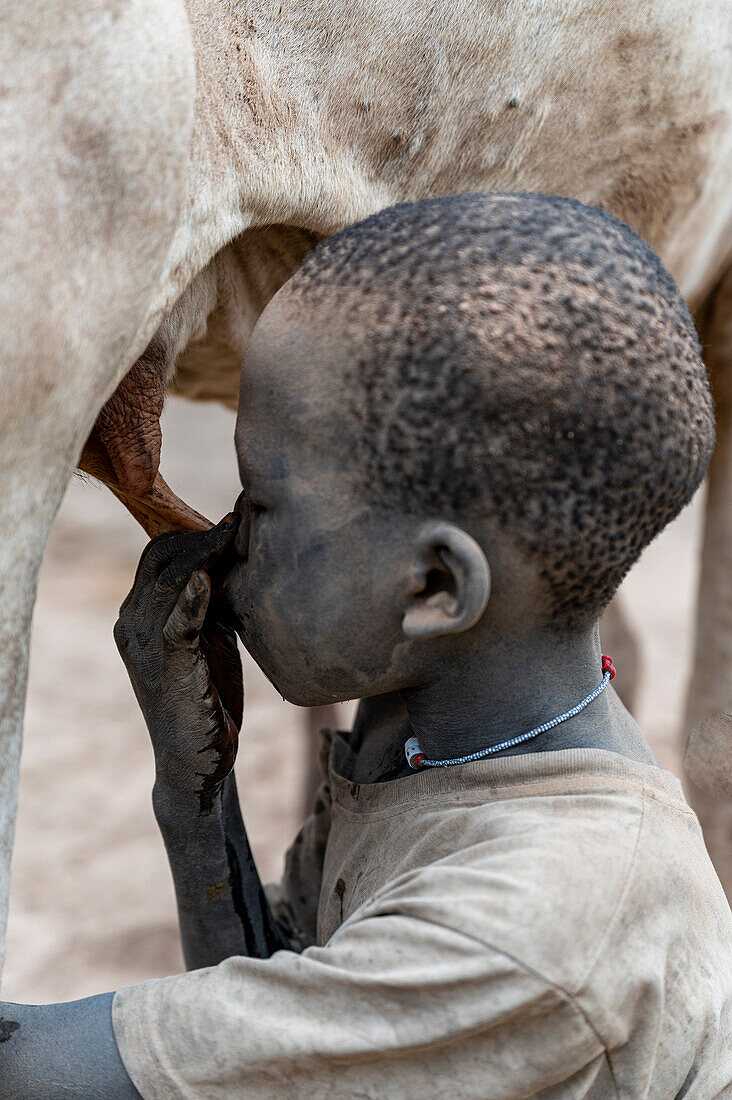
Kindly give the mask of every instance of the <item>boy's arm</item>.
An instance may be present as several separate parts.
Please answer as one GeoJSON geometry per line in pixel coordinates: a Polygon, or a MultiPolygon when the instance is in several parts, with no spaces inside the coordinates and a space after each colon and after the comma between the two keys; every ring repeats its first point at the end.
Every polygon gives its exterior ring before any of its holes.
{"type": "Polygon", "coordinates": [[[242,672],[236,642],[221,601],[211,599],[211,582],[205,570],[215,571],[217,564],[230,548],[237,523],[224,521],[208,533],[166,535],[152,541],[143,554],[132,591],[123,604],[114,634],[151,735],[156,765],[153,807],[164,840],[174,881],[184,956],[188,968],[209,967],[236,953],[267,957],[287,943],[268,906],[254,863],[241,817],[233,772],[243,708],[242,672]]]}
{"type": "Polygon", "coordinates": [[[33,1006],[0,1002],[0,1095],[6,1100],[51,1100],[57,1096],[68,1100],[140,1100],[140,1095],[132,1083],[119,1054],[113,1031],[111,1013],[113,994],[108,993],[79,1001],[51,1005],[33,1006]]]}
{"type": "MultiPolygon", "coordinates": [[[[282,950],[267,960],[233,957],[214,967],[119,990],[114,1005],[114,1034],[129,1074],[143,1095],[179,1100],[195,1095],[225,1100],[234,1094],[256,1100],[279,1096],[450,1096],[449,1083],[463,1082],[465,1095],[486,1096],[500,1083],[502,1097],[538,1095],[545,1091],[578,1098],[596,1094],[596,1080],[606,1063],[606,1049],[574,1000],[499,950],[433,919],[419,917],[421,888],[415,876],[402,875],[400,887],[351,915],[324,946],[310,946],[300,954],[282,950]],[[414,915],[399,912],[403,903],[414,915]]],[[[440,887],[437,912],[451,911],[452,903],[440,887]]]]}
{"type": "Polygon", "coordinates": [[[190,969],[213,965],[232,955],[266,958],[289,944],[273,916],[256,869],[239,808],[235,779],[232,772],[225,780],[209,814],[201,816],[195,802],[176,793],[166,797],[156,786],[154,801],[156,818],[165,844],[175,888],[182,947],[186,966],[190,969]]]}
{"type": "MultiPolygon", "coordinates": [[[[111,994],[68,1004],[35,1007],[1,1004],[0,1095],[5,1100],[136,1100],[138,1095],[178,1100],[196,1096],[225,1100],[233,1095],[264,1100],[274,1096],[435,1096],[445,1082],[465,1081],[464,1094],[484,1095],[492,1083],[500,1082],[502,1096],[535,1096],[546,1090],[579,1098],[597,1094],[598,1075],[607,1071],[607,1049],[573,999],[510,956],[439,921],[400,914],[401,902],[413,911],[421,893],[413,876],[402,876],[400,886],[348,920],[324,947],[311,947],[299,955],[285,950],[268,959],[232,957],[220,965],[130,987],[111,994]]],[[[441,889],[436,914],[450,908],[441,889]]]]}
{"type": "Polygon", "coordinates": [[[277,920],[271,908],[256,867],[241,813],[235,776],[233,772],[225,780],[222,795],[224,829],[235,898],[242,901],[237,909],[242,925],[246,948],[243,953],[252,957],[268,958],[277,950],[290,947],[291,943],[286,931],[277,920]]]}

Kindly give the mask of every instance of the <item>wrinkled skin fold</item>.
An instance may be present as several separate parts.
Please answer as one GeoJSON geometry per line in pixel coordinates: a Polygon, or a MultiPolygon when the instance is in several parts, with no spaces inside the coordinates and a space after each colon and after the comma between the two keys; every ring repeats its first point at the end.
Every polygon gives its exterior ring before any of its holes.
{"type": "Polygon", "coordinates": [[[203,531],[211,526],[210,521],[184,503],[170,488],[159,473],[160,452],[162,439],[160,421],[165,395],[164,381],[161,374],[137,364],[122,381],[113,395],[104,406],[84,447],[79,463],[79,469],[105,484],[124,505],[151,538],[173,530],[203,531]]]}

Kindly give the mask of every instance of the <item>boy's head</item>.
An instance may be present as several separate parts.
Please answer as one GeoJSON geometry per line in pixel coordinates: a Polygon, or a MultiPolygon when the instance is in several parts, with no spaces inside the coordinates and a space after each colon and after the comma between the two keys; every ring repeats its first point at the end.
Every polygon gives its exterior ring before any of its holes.
{"type": "Polygon", "coordinates": [[[245,560],[227,578],[228,596],[241,619],[244,642],[279,689],[293,701],[313,704],[411,687],[482,638],[529,630],[580,631],[590,628],[643,548],[688,502],[704,475],[713,444],[713,410],[694,328],[678,289],[649,247],[622,222],[573,200],[530,194],[492,194],[429,200],[388,209],[322,243],[267,307],[255,330],[244,364],[236,438],[244,488],[239,548],[245,560]]]}

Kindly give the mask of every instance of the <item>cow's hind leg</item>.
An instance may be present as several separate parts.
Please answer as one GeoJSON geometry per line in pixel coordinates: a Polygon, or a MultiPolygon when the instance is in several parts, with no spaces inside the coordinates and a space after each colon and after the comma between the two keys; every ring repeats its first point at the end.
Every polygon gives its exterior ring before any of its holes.
{"type": "Polygon", "coordinates": [[[732,270],[728,272],[711,299],[702,322],[702,335],[715,405],[717,440],[710,466],[697,617],[696,648],[685,725],[684,775],[687,792],[702,822],[706,843],[727,894],[732,898],[732,270]]]}
{"type": "Polygon", "coordinates": [[[184,200],[194,94],[194,72],[188,20],[180,0],[132,0],[120,5],[49,0],[41,5],[5,0],[0,21],[0,69],[3,75],[0,127],[3,136],[0,163],[0,968],[3,958],[30,626],[38,569],[50,525],[85,440],[100,409],[148,341],[159,319],[171,244],[184,200]]]}
{"type": "Polygon", "coordinates": [[[9,893],[10,868],[17,803],[17,791],[21,744],[21,734],[28,665],[28,642],[39,567],[48,533],[70,471],[52,453],[44,457],[40,449],[33,455],[17,456],[9,445],[6,450],[0,443],[0,474],[3,480],[3,491],[0,500],[2,535],[0,542],[0,723],[0,966],[4,952],[4,935],[9,893]]]}

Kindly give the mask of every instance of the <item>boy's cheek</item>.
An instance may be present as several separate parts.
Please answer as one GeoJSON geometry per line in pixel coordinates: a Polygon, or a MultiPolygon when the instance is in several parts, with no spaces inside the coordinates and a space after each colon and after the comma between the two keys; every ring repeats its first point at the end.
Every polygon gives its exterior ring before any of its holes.
{"type": "Polygon", "coordinates": [[[330,681],[329,671],[340,668],[342,677],[347,667],[359,668],[364,659],[358,640],[362,628],[372,626],[373,608],[369,593],[362,591],[365,579],[357,569],[353,574],[338,567],[327,547],[310,538],[302,547],[293,543],[276,549],[271,538],[262,538],[247,562],[229,577],[227,594],[240,625],[239,635],[245,647],[281,693],[293,702],[303,693],[338,690],[330,681]],[[363,611],[366,620],[359,625],[359,616],[363,611]]]}

